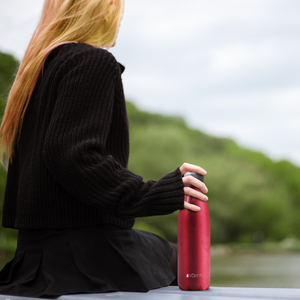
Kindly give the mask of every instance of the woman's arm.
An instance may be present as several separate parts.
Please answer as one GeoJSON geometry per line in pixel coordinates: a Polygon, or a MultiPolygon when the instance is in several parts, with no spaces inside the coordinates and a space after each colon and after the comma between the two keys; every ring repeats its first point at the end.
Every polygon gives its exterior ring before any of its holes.
{"type": "Polygon", "coordinates": [[[111,125],[114,106],[115,91],[117,76],[119,76],[119,66],[111,54],[103,50],[93,49],[83,56],[75,56],[67,60],[61,68],[64,74],[61,80],[57,93],[57,98],[45,139],[43,156],[48,169],[57,182],[72,195],[86,204],[105,211],[112,215],[127,219],[140,216],[167,214],[184,207],[184,189],[181,172],[179,168],[168,174],[158,181],[143,181],[142,177],[131,172],[117,161],[109,154],[105,153],[105,148],[111,125]]]}

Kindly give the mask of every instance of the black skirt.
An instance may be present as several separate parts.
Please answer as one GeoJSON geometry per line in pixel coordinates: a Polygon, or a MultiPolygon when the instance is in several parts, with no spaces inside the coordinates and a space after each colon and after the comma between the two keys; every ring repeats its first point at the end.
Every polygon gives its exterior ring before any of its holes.
{"type": "Polygon", "coordinates": [[[133,229],[129,230],[110,225],[99,225],[81,228],[69,229],[19,229],[18,244],[14,259],[7,264],[0,273],[0,294],[34,297],[56,297],[67,294],[78,293],[94,293],[116,291],[124,291],[145,292],[149,290],[169,285],[175,277],[170,267],[170,261],[173,250],[169,243],[158,236],[148,232],[133,229]]]}

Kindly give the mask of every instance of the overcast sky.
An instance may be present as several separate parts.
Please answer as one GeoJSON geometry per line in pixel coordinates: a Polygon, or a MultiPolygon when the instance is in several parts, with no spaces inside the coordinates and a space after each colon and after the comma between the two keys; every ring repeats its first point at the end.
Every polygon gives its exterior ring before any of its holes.
{"type": "MultiPolygon", "coordinates": [[[[232,138],[242,146],[263,152],[275,159],[288,159],[300,166],[300,140],[299,136],[300,124],[300,0],[129,0],[125,0],[125,15],[121,25],[116,47],[110,51],[127,67],[123,77],[126,97],[134,102],[139,108],[166,114],[176,114],[184,117],[191,126],[212,134],[232,138]]],[[[0,51],[10,52],[21,59],[26,49],[42,8],[43,0],[0,0],[0,51]]]]}

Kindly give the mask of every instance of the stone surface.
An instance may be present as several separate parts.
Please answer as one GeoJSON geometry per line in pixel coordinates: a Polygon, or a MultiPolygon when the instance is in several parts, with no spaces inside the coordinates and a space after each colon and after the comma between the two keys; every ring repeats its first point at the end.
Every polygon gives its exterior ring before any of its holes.
{"type": "MultiPolygon", "coordinates": [[[[96,294],[87,294],[65,295],[55,299],[62,300],[97,300],[95,299],[104,300],[111,300],[115,299],[122,300],[231,300],[241,300],[265,299],[263,300],[272,299],[284,300],[287,299],[300,299],[300,289],[264,288],[243,288],[221,287],[212,287],[206,291],[182,291],[177,287],[171,286],[150,291],[147,293],[119,292],[96,294]]],[[[38,298],[31,298],[15,296],[10,296],[0,295],[0,300],[35,300],[38,298]]]]}

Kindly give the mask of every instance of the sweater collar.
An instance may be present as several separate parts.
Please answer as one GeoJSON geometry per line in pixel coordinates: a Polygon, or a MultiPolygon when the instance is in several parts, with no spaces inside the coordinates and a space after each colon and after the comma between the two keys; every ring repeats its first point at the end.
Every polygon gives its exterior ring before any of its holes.
{"type": "Polygon", "coordinates": [[[121,74],[124,72],[125,68],[121,63],[118,63],[121,71],[121,74]]]}

